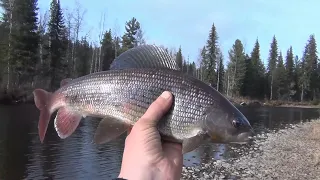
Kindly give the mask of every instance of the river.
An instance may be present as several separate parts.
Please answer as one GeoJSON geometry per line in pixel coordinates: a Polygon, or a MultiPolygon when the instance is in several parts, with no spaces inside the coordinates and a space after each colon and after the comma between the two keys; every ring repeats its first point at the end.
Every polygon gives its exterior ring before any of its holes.
{"type": "MultiPolygon", "coordinates": [[[[3,106],[0,105],[0,180],[31,179],[109,179],[116,177],[119,173],[124,145],[125,135],[107,144],[100,145],[96,145],[92,143],[94,132],[98,124],[99,120],[83,120],[73,135],[63,140],[58,137],[54,129],[53,121],[51,121],[43,144],[41,144],[38,135],[37,126],[39,114],[38,110],[33,105],[3,106]]],[[[282,128],[289,124],[293,124],[320,117],[320,111],[317,109],[306,108],[268,107],[253,108],[243,107],[240,109],[250,122],[257,133],[261,133],[272,130],[277,130],[282,128]]],[[[184,165],[189,166],[195,166],[202,162],[208,161],[212,158],[219,159],[228,158],[237,156],[231,149],[231,145],[223,145],[212,144],[208,145],[204,145],[193,151],[184,155],[184,165]]]]}

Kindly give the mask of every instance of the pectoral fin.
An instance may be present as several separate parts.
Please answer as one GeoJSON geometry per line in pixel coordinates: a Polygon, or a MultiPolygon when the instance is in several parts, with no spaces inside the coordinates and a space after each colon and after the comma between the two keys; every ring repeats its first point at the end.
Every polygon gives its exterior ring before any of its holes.
{"type": "Polygon", "coordinates": [[[68,137],[75,131],[79,124],[82,117],[81,115],[65,107],[59,109],[54,121],[55,128],[58,135],[61,139],[64,139],[68,137]]]}
{"type": "Polygon", "coordinates": [[[116,138],[122,134],[131,127],[127,124],[115,118],[109,117],[105,117],[107,118],[102,119],[99,124],[95,133],[94,139],[93,142],[97,144],[107,143],[108,142],[116,138]]]}
{"type": "Polygon", "coordinates": [[[198,135],[196,136],[195,136],[191,138],[184,140],[182,144],[182,154],[184,154],[192,151],[199,147],[202,143],[203,143],[204,139],[202,135],[198,135]]]}

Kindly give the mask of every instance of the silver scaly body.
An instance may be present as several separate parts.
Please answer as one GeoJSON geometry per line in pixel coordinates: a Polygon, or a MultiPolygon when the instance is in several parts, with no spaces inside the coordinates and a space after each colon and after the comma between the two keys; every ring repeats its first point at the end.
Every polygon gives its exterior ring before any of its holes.
{"type": "Polygon", "coordinates": [[[75,111],[86,116],[104,117],[109,116],[119,119],[127,123],[134,124],[145,112],[149,106],[163,91],[168,90],[174,95],[174,103],[173,107],[159,124],[159,131],[164,135],[173,137],[180,142],[185,139],[192,137],[201,132],[201,122],[205,116],[203,115],[209,107],[213,108],[219,101],[220,96],[214,96],[214,90],[203,85],[202,82],[181,73],[181,72],[168,69],[126,69],[124,70],[114,70],[87,75],[82,78],[77,79],[69,84],[60,88],[56,93],[62,93],[66,99],[66,105],[75,111]]]}

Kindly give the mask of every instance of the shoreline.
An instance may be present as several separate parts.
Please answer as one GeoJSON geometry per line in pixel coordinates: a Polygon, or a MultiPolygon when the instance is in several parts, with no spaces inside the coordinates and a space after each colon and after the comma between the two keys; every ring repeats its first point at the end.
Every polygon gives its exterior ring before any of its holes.
{"type": "Polygon", "coordinates": [[[320,108],[320,104],[312,104],[312,102],[298,102],[290,101],[272,100],[273,101],[267,100],[252,100],[244,98],[231,98],[227,97],[227,99],[235,105],[238,106],[247,107],[251,107],[255,108],[260,107],[287,107],[306,108],[320,108]]]}
{"type": "Polygon", "coordinates": [[[248,149],[235,151],[242,155],[238,158],[227,160],[212,160],[208,163],[202,164],[197,167],[183,167],[181,180],[206,179],[246,179],[250,180],[257,179],[315,179],[320,179],[320,119],[319,119],[308,122],[297,124],[275,132],[265,133],[254,138],[254,144],[248,149]]]}
{"type": "MultiPolygon", "coordinates": [[[[270,101],[262,102],[264,101],[254,100],[238,99],[236,100],[231,98],[227,98],[233,105],[243,107],[250,107],[254,108],[261,107],[283,107],[304,108],[320,108],[320,105],[313,105],[310,103],[292,102],[274,101],[270,101]]],[[[8,105],[27,104],[34,104],[33,94],[32,93],[22,92],[7,94],[2,93],[4,92],[0,92],[0,104],[8,105]]]]}

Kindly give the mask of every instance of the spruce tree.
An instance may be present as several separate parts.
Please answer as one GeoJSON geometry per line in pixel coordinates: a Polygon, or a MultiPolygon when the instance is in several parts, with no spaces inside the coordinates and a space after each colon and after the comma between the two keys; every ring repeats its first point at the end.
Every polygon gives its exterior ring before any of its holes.
{"type": "Polygon", "coordinates": [[[15,0],[15,6],[14,10],[15,18],[15,30],[12,36],[12,46],[13,52],[12,57],[14,60],[14,71],[19,74],[17,83],[24,81],[31,82],[36,74],[36,66],[34,65],[38,63],[38,55],[39,35],[37,31],[38,30],[37,19],[37,0],[15,0]]]}
{"type": "Polygon", "coordinates": [[[80,42],[79,45],[78,50],[76,55],[78,60],[77,67],[77,72],[78,76],[83,76],[89,74],[90,70],[90,62],[92,51],[90,47],[89,43],[85,37],[83,37],[80,42]]]}
{"type": "Polygon", "coordinates": [[[241,89],[244,81],[246,70],[246,66],[244,48],[242,42],[238,39],[237,39],[229,52],[229,60],[228,69],[231,77],[229,77],[230,84],[230,88],[232,95],[234,95],[239,96],[241,93],[241,89]]]}
{"type": "Polygon", "coordinates": [[[249,95],[255,98],[263,98],[264,96],[265,91],[264,84],[265,68],[260,57],[260,45],[258,40],[257,38],[253,49],[251,53],[251,62],[250,64],[252,72],[250,76],[251,81],[249,81],[251,86],[250,90],[249,95]]]}
{"type": "Polygon", "coordinates": [[[280,51],[277,64],[275,75],[275,82],[277,94],[277,99],[283,99],[285,94],[287,93],[286,78],[286,72],[283,61],[283,57],[281,51],[280,51]]]}
{"type": "Polygon", "coordinates": [[[206,46],[206,57],[204,61],[204,81],[206,82],[213,87],[216,87],[216,79],[217,81],[216,75],[216,71],[217,57],[219,52],[218,49],[218,37],[214,23],[213,23],[210,31],[206,46]]]}
{"type": "Polygon", "coordinates": [[[295,97],[297,92],[297,85],[295,79],[296,77],[294,69],[294,57],[292,47],[291,45],[290,47],[287,51],[285,67],[286,71],[286,84],[288,92],[289,98],[290,100],[294,100],[295,97]]]}
{"type": "Polygon", "coordinates": [[[111,29],[108,30],[110,31],[106,31],[104,35],[103,39],[101,43],[102,49],[101,47],[102,55],[102,61],[103,65],[102,69],[105,70],[109,70],[111,64],[113,60],[115,55],[114,56],[115,51],[113,47],[114,47],[113,44],[111,29]]]}
{"type": "Polygon", "coordinates": [[[122,52],[123,52],[134,47],[137,41],[136,36],[140,28],[140,24],[135,17],[132,17],[132,19],[126,22],[125,28],[126,32],[125,33],[122,37],[122,52]]]}
{"type": "Polygon", "coordinates": [[[314,35],[310,35],[309,38],[308,43],[306,44],[302,59],[302,67],[303,73],[301,77],[300,78],[302,94],[301,96],[302,100],[304,95],[308,94],[308,98],[312,100],[318,99],[317,98],[317,92],[319,88],[319,80],[317,71],[318,67],[317,66],[318,64],[317,47],[314,35]]]}
{"type": "Polygon", "coordinates": [[[176,55],[176,62],[181,71],[183,70],[183,60],[181,46],[180,46],[178,51],[176,55]]]}
{"type": "Polygon", "coordinates": [[[65,77],[67,66],[65,59],[67,47],[66,29],[65,28],[62,11],[60,5],[60,1],[58,0],[52,0],[50,7],[50,18],[48,26],[49,40],[48,50],[49,52],[48,59],[50,62],[50,67],[51,87],[52,89],[56,88],[60,86],[60,81],[65,77]]]}
{"type": "Polygon", "coordinates": [[[274,85],[275,80],[274,75],[276,67],[277,60],[278,56],[278,48],[277,41],[275,36],[273,36],[273,37],[270,50],[269,51],[268,65],[268,69],[267,73],[270,87],[270,100],[272,100],[275,92],[274,85]]]}

